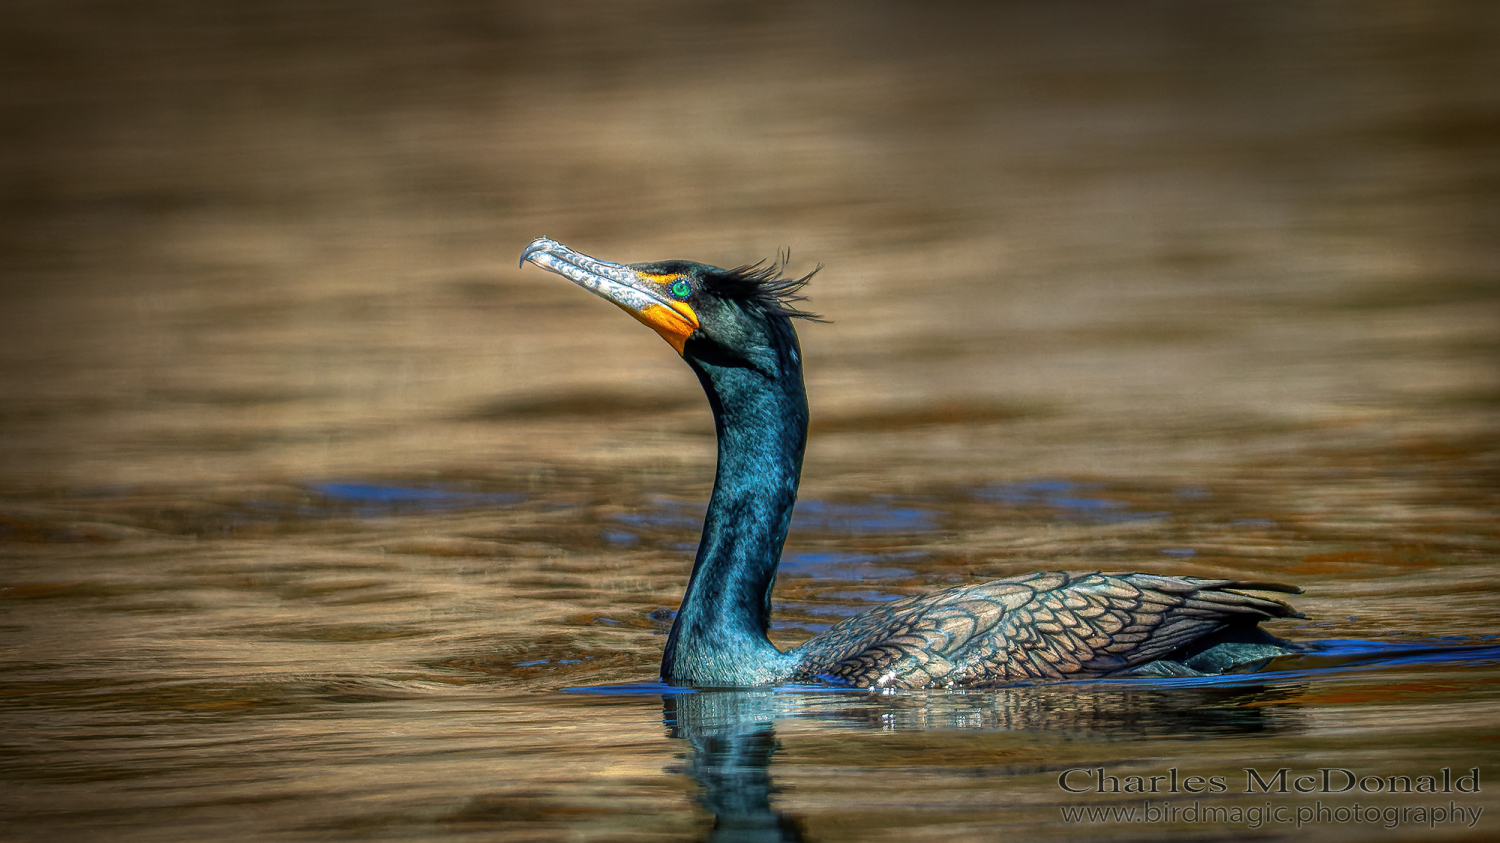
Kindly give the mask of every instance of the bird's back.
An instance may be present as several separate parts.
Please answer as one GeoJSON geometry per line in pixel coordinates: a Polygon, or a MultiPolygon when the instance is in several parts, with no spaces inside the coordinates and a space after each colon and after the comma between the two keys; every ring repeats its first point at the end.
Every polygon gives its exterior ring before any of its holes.
{"type": "Polygon", "coordinates": [[[1236,588],[1295,593],[1300,589],[1280,584],[1157,575],[1046,572],[964,586],[896,601],[841,622],[796,650],[795,682],[830,682],[858,687],[985,687],[1030,680],[1096,677],[1128,670],[1167,657],[1226,629],[1249,627],[1265,619],[1299,616],[1291,607],[1277,600],[1241,593],[1236,588]]]}

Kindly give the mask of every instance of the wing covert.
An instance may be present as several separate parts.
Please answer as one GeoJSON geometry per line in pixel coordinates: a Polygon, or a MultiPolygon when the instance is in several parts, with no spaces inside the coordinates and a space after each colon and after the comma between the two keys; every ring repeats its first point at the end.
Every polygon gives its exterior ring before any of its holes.
{"type": "Polygon", "coordinates": [[[1131,668],[1167,655],[1233,623],[1296,615],[1293,609],[1279,601],[1227,590],[1236,586],[1290,592],[1291,586],[1157,575],[1049,572],[960,587],[886,604],[869,613],[842,622],[798,649],[798,677],[863,687],[979,687],[1023,681],[1093,677],[1131,668]]]}

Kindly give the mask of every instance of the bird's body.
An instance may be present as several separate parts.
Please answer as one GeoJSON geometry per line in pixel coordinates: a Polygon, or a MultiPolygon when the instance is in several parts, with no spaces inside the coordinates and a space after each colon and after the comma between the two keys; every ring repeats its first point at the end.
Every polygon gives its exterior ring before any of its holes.
{"type": "Polygon", "coordinates": [[[773,266],[727,270],[685,261],[622,265],[590,258],[546,238],[531,243],[521,258],[574,281],[618,305],[667,339],[699,377],[713,410],[719,447],[716,479],[691,577],[664,652],[661,677],[670,683],[697,686],[746,687],[794,683],[827,683],[859,687],[985,687],[1032,680],[1093,677],[1128,672],[1174,675],[1247,669],[1294,647],[1257,630],[1258,621],[1298,615],[1281,601],[1240,593],[1236,588],[1296,593],[1294,586],[1159,575],[1046,572],[959,587],[895,601],[844,621],[792,650],[781,652],[768,639],[772,587],[800,481],[808,418],[800,348],[790,318],[810,316],[793,307],[805,279],[781,279],[773,266]]]}

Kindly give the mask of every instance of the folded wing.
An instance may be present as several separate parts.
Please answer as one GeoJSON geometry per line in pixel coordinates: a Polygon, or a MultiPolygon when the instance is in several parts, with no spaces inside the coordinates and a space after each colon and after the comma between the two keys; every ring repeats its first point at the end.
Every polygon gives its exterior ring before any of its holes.
{"type": "Polygon", "coordinates": [[[1125,670],[1159,659],[1231,625],[1251,625],[1270,618],[1298,616],[1291,607],[1277,600],[1241,593],[1238,589],[1297,593],[1297,588],[1280,584],[1158,575],[1047,572],[977,584],[896,601],[841,623],[797,649],[798,665],[795,681],[823,681],[862,687],[983,687],[1037,679],[1087,678],[1125,670]]]}

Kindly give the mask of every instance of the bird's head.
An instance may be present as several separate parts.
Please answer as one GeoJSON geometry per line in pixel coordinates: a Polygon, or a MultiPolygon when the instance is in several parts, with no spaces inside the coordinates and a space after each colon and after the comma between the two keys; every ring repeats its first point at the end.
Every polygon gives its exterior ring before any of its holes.
{"type": "Polygon", "coordinates": [[[610,301],[656,331],[687,360],[730,366],[746,366],[771,374],[786,367],[786,354],[797,356],[797,342],[789,318],[818,319],[813,315],[795,307],[804,298],[798,293],[813,273],[799,278],[782,277],[786,259],[727,269],[690,261],[676,260],[622,265],[589,257],[548,238],[537,239],[522,252],[521,263],[529,262],[567,278],[610,301]]]}

